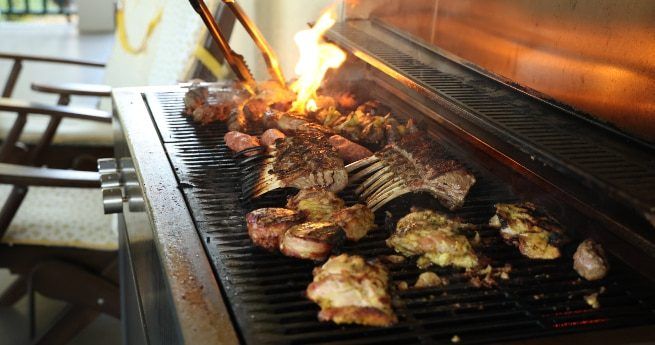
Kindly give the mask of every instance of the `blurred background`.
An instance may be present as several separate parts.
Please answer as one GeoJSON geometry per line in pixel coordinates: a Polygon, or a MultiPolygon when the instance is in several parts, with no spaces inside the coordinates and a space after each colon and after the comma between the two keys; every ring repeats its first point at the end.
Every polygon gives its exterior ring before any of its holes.
{"type": "MultiPolygon", "coordinates": [[[[204,25],[186,0],[0,0],[0,82],[4,84],[8,80],[17,60],[14,56],[25,56],[87,61],[104,64],[104,68],[23,59],[15,87],[3,96],[12,99],[53,105],[58,102],[60,94],[34,91],[32,83],[48,84],[79,83],[116,87],[172,84],[185,81],[197,76],[199,70],[204,70],[203,77],[207,80],[228,77],[228,72],[211,48],[204,25]]],[[[292,77],[298,54],[293,38],[294,33],[307,27],[332,0],[292,1],[242,0],[238,2],[256,23],[277,53],[286,77],[292,77]]],[[[65,118],[57,130],[52,146],[62,148],[85,146],[110,150],[113,144],[111,124],[65,118]]],[[[0,344],[30,344],[27,296],[12,305],[0,307],[0,344]]],[[[73,338],[70,344],[119,344],[121,340],[119,320],[103,314],[73,338]]],[[[237,23],[233,28],[230,41],[233,48],[245,57],[257,78],[266,78],[266,71],[254,43],[237,23]]],[[[66,303],[36,294],[36,334],[43,333],[66,308],[66,303]]],[[[9,238],[12,231],[30,232],[31,221],[44,212],[43,205],[53,204],[36,200],[38,206],[22,206],[1,242],[7,245],[15,243],[9,238]]],[[[31,144],[44,132],[50,119],[46,116],[30,116],[19,141],[31,144]]],[[[108,97],[85,96],[70,98],[70,106],[111,110],[111,103],[108,97]]],[[[7,136],[17,118],[14,113],[0,113],[0,142],[7,136]]],[[[0,264],[0,294],[17,281],[18,277],[0,264]]],[[[98,206],[97,213],[84,211],[102,225],[109,221],[98,206]]],[[[0,206],[4,204],[11,186],[0,185],[0,206]]],[[[215,11],[218,7],[219,1],[207,1],[208,6],[215,11]]],[[[29,195],[38,195],[36,189],[32,188],[29,195]]]]}

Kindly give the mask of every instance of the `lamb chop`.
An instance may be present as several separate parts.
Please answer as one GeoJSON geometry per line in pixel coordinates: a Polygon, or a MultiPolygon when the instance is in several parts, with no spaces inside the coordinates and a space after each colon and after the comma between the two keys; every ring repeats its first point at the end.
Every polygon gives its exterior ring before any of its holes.
{"type": "Polygon", "coordinates": [[[555,259],[561,256],[559,247],[568,241],[561,226],[556,220],[532,203],[527,202],[516,204],[496,204],[496,213],[489,221],[489,226],[500,228],[500,232],[501,236],[505,241],[518,247],[520,252],[525,256],[532,259],[555,259]]]}
{"type": "Polygon", "coordinates": [[[428,210],[414,211],[399,220],[394,234],[386,241],[387,245],[393,248],[397,252],[408,257],[420,255],[417,264],[421,269],[434,264],[441,266],[454,266],[469,269],[478,266],[478,258],[467,238],[458,231],[472,226],[451,219],[444,215],[428,210]]]}
{"type": "Polygon", "coordinates": [[[348,180],[348,174],[341,159],[334,148],[328,142],[326,136],[322,133],[314,131],[299,131],[294,135],[276,141],[273,149],[269,152],[269,156],[262,160],[257,161],[257,156],[250,157],[254,169],[244,176],[244,196],[249,197],[257,197],[275,189],[289,187],[301,189],[311,187],[321,187],[336,193],[346,187],[348,180]]]}
{"type": "Polygon", "coordinates": [[[356,182],[368,176],[356,190],[374,212],[390,201],[402,195],[413,192],[428,192],[438,200],[442,205],[451,210],[461,207],[469,190],[476,180],[474,176],[460,163],[452,159],[447,158],[443,147],[432,139],[427,138],[425,133],[416,133],[405,136],[395,143],[388,145],[374,155],[348,165],[345,169],[350,173],[360,170],[351,176],[349,182],[356,182]]]}
{"type": "Polygon", "coordinates": [[[314,278],[307,288],[307,297],[318,304],[322,308],[318,316],[320,321],[332,321],[338,324],[358,324],[370,326],[389,326],[398,322],[391,306],[391,299],[388,292],[388,270],[379,263],[368,263],[361,256],[342,254],[330,258],[323,266],[315,268],[313,272],[314,278]]]}
{"type": "Polygon", "coordinates": [[[248,233],[254,244],[270,251],[275,251],[279,249],[280,239],[285,232],[291,227],[301,223],[306,219],[303,215],[294,211],[282,208],[261,208],[253,211],[247,214],[246,218],[248,233]]]}
{"type": "Polygon", "coordinates": [[[328,222],[306,222],[290,228],[286,231],[281,239],[279,249],[286,256],[317,261],[323,261],[330,255],[333,249],[341,245],[345,237],[345,233],[338,225],[328,222]]]}
{"type": "Polygon", "coordinates": [[[331,221],[333,213],[345,207],[345,202],[334,193],[323,188],[317,187],[303,188],[295,195],[288,199],[286,207],[299,212],[304,213],[309,221],[331,221]]]}

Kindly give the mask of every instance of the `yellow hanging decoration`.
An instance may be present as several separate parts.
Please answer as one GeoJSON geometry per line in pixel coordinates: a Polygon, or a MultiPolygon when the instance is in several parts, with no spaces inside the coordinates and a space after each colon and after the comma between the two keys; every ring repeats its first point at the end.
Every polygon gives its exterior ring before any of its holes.
{"type": "Polygon", "coordinates": [[[214,77],[218,80],[225,78],[227,74],[227,72],[224,65],[220,64],[214,56],[201,44],[198,44],[194,52],[194,56],[211,72],[214,77]]]}
{"type": "Polygon", "coordinates": [[[159,24],[162,18],[163,14],[163,9],[159,9],[159,10],[155,16],[148,24],[147,28],[146,33],[144,37],[138,47],[133,47],[130,42],[128,38],[127,31],[125,27],[125,23],[124,12],[123,8],[119,8],[116,13],[116,17],[117,33],[119,41],[123,49],[127,52],[131,54],[136,55],[141,53],[145,51],[148,42],[154,31],[159,24]]]}

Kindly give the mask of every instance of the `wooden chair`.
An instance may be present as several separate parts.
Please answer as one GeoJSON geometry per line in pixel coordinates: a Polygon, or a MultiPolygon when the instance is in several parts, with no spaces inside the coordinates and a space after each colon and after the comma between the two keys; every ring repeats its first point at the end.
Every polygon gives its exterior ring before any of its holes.
{"type": "MultiPolygon", "coordinates": [[[[21,244],[8,245],[3,242],[0,246],[0,267],[8,268],[20,277],[0,296],[0,305],[6,306],[14,304],[29,290],[30,294],[30,305],[31,335],[35,335],[34,292],[65,301],[71,304],[56,322],[34,343],[64,344],[102,312],[116,317],[120,317],[116,250],[97,250],[82,248],[21,244]]],[[[11,130],[0,147],[0,184],[11,185],[7,198],[0,211],[0,239],[4,237],[26,196],[30,187],[51,187],[98,188],[100,184],[98,172],[53,169],[36,167],[42,160],[45,150],[51,142],[58,125],[64,117],[107,123],[111,121],[111,114],[99,110],[77,109],[61,106],[50,106],[5,99],[0,106],[0,111],[17,113],[17,118],[11,130]],[[35,146],[28,150],[17,141],[29,114],[45,115],[50,117],[49,126],[35,146]]],[[[99,197],[97,205],[99,212],[101,205],[99,197]]]]}

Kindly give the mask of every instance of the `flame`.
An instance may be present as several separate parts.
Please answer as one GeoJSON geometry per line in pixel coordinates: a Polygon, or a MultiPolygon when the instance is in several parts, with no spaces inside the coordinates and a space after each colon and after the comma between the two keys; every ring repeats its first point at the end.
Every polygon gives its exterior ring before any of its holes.
{"type": "Polygon", "coordinates": [[[298,79],[291,85],[291,89],[297,94],[297,98],[292,105],[292,110],[303,113],[306,111],[312,111],[316,110],[316,91],[319,87],[328,69],[333,68],[337,68],[345,61],[346,57],[345,52],[333,44],[325,43],[322,38],[324,33],[335,24],[336,20],[331,12],[325,12],[318,20],[312,28],[298,32],[294,37],[294,39],[300,51],[300,57],[295,69],[298,79]]]}

